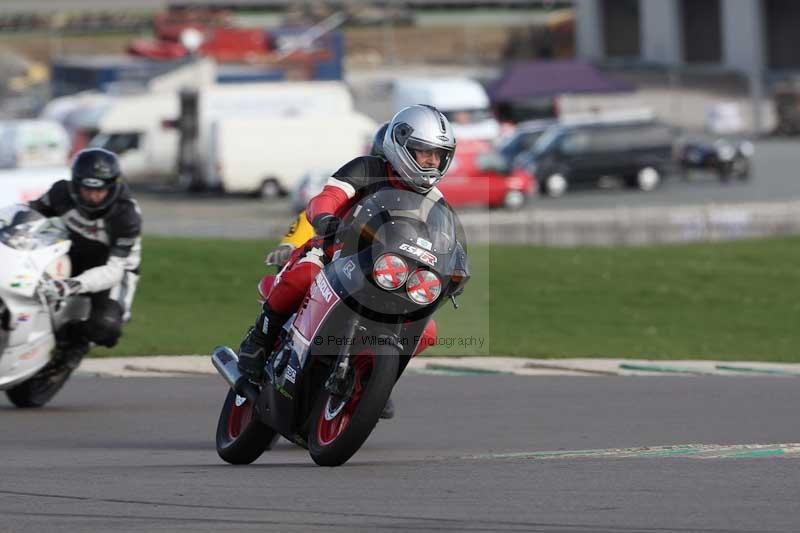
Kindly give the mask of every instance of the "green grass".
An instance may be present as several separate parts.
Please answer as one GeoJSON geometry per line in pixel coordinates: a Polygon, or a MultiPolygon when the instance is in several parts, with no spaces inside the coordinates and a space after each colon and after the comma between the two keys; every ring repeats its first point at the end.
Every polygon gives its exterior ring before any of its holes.
{"type": "MultiPolygon", "coordinates": [[[[425,353],[444,355],[500,355],[550,357],[696,358],[800,361],[800,237],[727,243],[633,248],[558,248],[503,246],[471,246],[470,251],[473,277],[456,310],[447,303],[436,316],[441,340],[453,344],[435,346],[425,353]]],[[[255,286],[264,269],[261,260],[270,243],[247,241],[171,239],[149,237],[145,239],[142,278],[134,307],[134,316],[118,346],[112,350],[95,350],[96,355],[208,353],[216,343],[237,344],[258,311],[255,286]]]]}

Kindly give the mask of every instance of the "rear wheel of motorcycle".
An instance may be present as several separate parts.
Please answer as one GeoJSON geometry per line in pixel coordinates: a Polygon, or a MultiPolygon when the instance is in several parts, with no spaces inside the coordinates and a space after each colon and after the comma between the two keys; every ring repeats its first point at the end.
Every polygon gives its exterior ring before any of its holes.
{"type": "Polygon", "coordinates": [[[10,401],[16,406],[22,408],[36,408],[41,407],[48,403],[61,389],[69,377],[72,371],[65,371],[61,374],[49,377],[44,377],[37,374],[33,377],[7,390],[6,394],[10,401]]]}
{"type": "Polygon", "coordinates": [[[225,461],[231,464],[249,464],[254,461],[277,440],[278,435],[274,430],[257,419],[255,410],[251,402],[237,395],[231,388],[225,399],[219,418],[216,435],[216,446],[218,455],[225,461]]]}
{"type": "Polygon", "coordinates": [[[344,464],[364,443],[376,425],[390,395],[397,377],[399,366],[399,354],[396,348],[390,345],[362,348],[350,358],[350,362],[355,373],[353,393],[343,402],[325,390],[320,393],[312,415],[312,426],[308,436],[309,452],[314,461],[320,466],[338,466],[344,464]]]}

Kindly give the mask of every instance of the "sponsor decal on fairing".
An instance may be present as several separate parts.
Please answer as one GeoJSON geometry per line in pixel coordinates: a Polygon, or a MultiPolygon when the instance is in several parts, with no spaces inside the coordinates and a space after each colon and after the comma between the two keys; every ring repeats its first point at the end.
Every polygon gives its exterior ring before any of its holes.
{"type": "Polygon", "coordinates": [[[420,237],[419,236],[416,240],[417,245],[429,251],[433,250],[432,249],[432,243],[429,241],[420,237]]]}
{"type": "Polygon", "coordinates": [[[419,258],[423,262],[431,266],[435,266],[437,261],[437,257],[431,253],[415,246],[404,243],[399,246],[399,249],[407,252],[419,258]]]}
{"type": "Polygon", "coordinates": [[[333,296],[333,292],[327,280],[321,271],[315,278],[315,284],[326,303],[330,303],[333,296]]]}
{"type": "Polygon", "coordinates": [[[343,268],[343,272],[348,279],[352,279],[352,273],[355,269],[355,265],[353,261],[351,260],[347,262],[343,268]]]}

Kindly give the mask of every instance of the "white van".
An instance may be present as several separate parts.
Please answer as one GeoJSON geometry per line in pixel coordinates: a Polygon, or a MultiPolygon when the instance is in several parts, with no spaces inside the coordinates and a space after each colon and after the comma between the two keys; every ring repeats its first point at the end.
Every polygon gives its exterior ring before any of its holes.
{"type": "Polygon", "coordinates": [[[42,167],[64,165],[68,162],[70,143],[68,135],[64,128],[58,122],[47,120],[32,119],[34,120],[18,120],[0,121],[0,169],[42,167]]]}
{"type": "MultiPolygon", "coordinates": [[[[179,148],[179,132],[167,123],[178,118],[180,111],[179,92],[169,91],[136,95],[117,96],[106,112],[100,117],[97,125],[99,132],[89,145],[108,149],[118,154],[124,175],[132,181],[154,178],[160,179],[176,173],[179,148]]],[[[207,170],[212,126],[220,118],[261,118],[314,115],[351,112],[353,108],[352,96],[346,86],[340,82],[273,82],[206,86],[199,92],[198,168],[207,170]]],[[[213,176],[205,175],[203,181],[212,186],[213,176]]]]}
{"type": "Polygon", "coordinates": [[[103,114],[99,116],[96,126],[98,132],[89,142],[89,146],[104,148],[118,154],[122,171],[126,179],[134,182],[154,177],[170,175],[175,172],[179,137],[176,129],[166,126],[164,122],[175,118],[179,111],[179,101],[177,93],[152,93],[148,94],[118,96],[103,114]]]}
{"type": "Polygon", "coordinates": [[[456,139],[479,139],[493,141],[499,136],[500,130],[499,124],[492,114],[488,95],[481,85],[474,79],[454,77],[434,79],[413,78],[396,80],[394,84],[394,103],[395,111],[414,104],[425,104],[434,106],[444,114],[452,124],[456,139]]]}
{"type": "Polygon", "coordinates": [[[255,119],[236,118],[219,120],[214,124],[208,173],[214,176],[211,181],[219,184],[226,192],[252,193],[267,197],[290,191],[305,173],[314,168],[339,168],[350,160],[368,152],[378,124],[366,116],[356,113],[314,115],[283,118],[255,119]]]}

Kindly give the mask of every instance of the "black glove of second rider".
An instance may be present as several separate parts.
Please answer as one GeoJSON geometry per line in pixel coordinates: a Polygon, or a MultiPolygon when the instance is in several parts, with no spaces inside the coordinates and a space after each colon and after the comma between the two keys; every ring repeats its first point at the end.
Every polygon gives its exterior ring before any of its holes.
{"type": "Polygon", "coordinates": [[[330,237],[334,236],[342,223],[342,220],[334,215],[330,214],[320,214],[312,220],[312,225],[317,235],[324,237],[330,237]]]}

